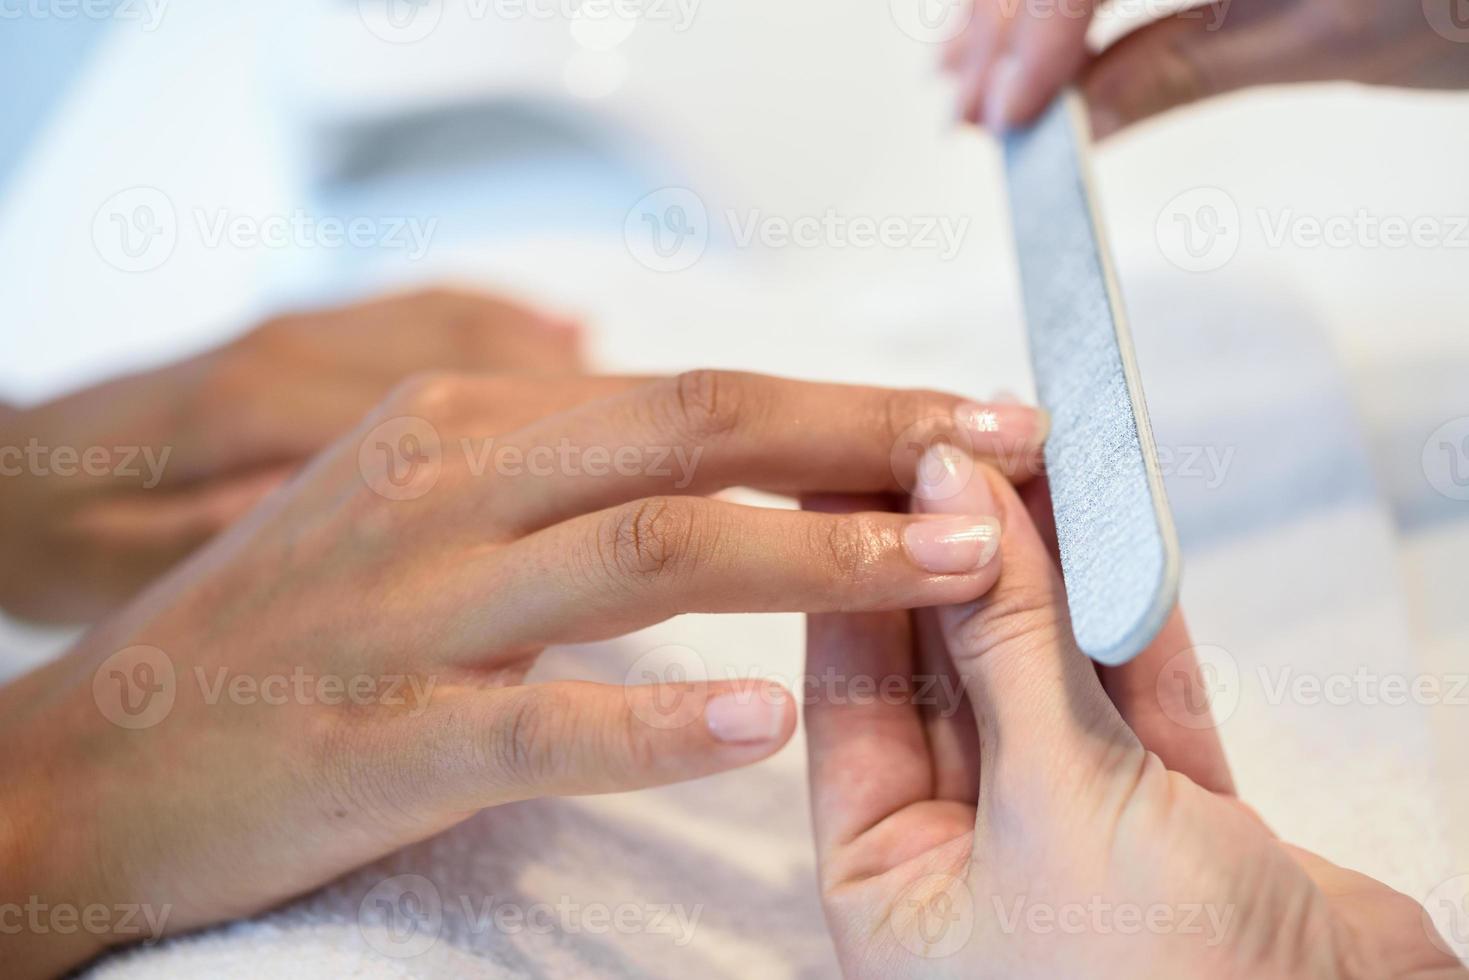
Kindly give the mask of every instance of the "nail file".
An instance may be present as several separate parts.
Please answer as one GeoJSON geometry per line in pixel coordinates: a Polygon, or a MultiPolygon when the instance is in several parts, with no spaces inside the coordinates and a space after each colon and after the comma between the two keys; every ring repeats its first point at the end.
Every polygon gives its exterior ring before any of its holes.
{"type": "Polygon", "coordinates": [[[1063,92],[1031,127],[1006,134],[1004,146],[1006,176],[1032,360],[1039,399],[1053,419],[1045,454],[1072,628],[1081,650],[1098,663],[1117,665],[1134,658],[1157,635],[1176,602],[1179,573],[1178,548],[1134,353],[1087,165],[1090,134],[1084,103],[1073,91],[1063,92]]]}

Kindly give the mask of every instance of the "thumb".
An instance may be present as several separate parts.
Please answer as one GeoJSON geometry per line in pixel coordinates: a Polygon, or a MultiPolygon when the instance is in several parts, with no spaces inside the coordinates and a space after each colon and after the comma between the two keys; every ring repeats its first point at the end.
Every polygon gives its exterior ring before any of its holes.
{"type": "Polygon", "coordinates": [[[1087,69],[1080,83],[1091,110],[1093,134],[1099,139],[1140,120],[1189,103],[1253,85],[1332,78],[1339,74],[1328,38],[1322,37],[1322,18],[1301,14],[1302,5],[1268,0],[1217,0],[1161,19],[1127,35],[1101,53],[1087,69]]]}
{"type": "Polygon", "coordinates": [[[459,691],[437,701],[423,717],[418,736],[394,739],[395,746],[417,758],[400,760],[394,767],[401,772],[433,772],[433,785],[424,787],[442,807],[469,810],[535,797],[628,791],[691,779],[746,765],[771,755],[789,739],[795,727],[795,702],[783,686],[763,679],[627,686],[579,682],[555,682],[517,686],[491,691],[459,691]]]}
{"type": "Polygon", "coordinates": [[[1012,486],[997,472],[967,462],[956,449],[947,448],[948,460],[924,466],[918,507],[931,512],[980,507],[975,513],[998,513],[1002,528],[998,582],[987,594],[970,603],[937,610],[945,640],[975,711],[980,737],[981,794],[1003,799],[1016,790],[1033,789],[1057,799],[1058,785],[1137,760],[1143,750],[1105,694],[1093,664],[1078,649],[1072,635],[1064,586],[1042,536],[1012,486]],[[938,498],[928,482],[929,473],[950,473],[948,492],[938,498]],[[967,480],[959,477],[973,467],[967,480]]]}

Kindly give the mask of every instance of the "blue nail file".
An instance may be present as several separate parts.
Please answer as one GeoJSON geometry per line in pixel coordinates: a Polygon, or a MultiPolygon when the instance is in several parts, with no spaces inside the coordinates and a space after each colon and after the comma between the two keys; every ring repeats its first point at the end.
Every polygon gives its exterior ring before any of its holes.
{"type": "Polygon", "coordinates": [[[1179,573],[1178,549],[1133,349],[1085,157],[1091,136],[1081,97],[1069,91],[1058,97],[1033,126],[1007,134],[1004,141],[1006,178],[1038,399],[1053,417],[1046,461],[1072,627],[1080,648],[1095,661],[1113,666],[1131,660],[1155,638],[1176,603],[1179,573]]]}

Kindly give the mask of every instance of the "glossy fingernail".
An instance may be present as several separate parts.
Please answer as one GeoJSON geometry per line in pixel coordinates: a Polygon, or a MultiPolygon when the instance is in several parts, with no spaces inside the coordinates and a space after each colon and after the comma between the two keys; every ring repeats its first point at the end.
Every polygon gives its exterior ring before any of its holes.
{"type": "Polygon", "coordinates": [[[976,515],[999,515],[998,504],[984,473],[970,457],[951,446],[935,446],[928,451],[920,463],[918,477],[917,507],[922,512],[932,514],[976,515]],[[944,476],[937,482],[928,482],[940,473],[944,476]]]}
{"type": "Polygon", "coordinates": [[[1012,462],[1005,457],[1029,452],[1043,445],[1050,429],[1050,416],[1044,409],[1007,401],[999,401],[987,404],[963,403],[956,408],[954,415],[956,423],[970,441],[970,448],[977,454],[994,457],[1003,463],[1012,462]]]}
{"type": "Polygon", "coordinates": [[[772,741],[779,737],[784,725],[787,692],[777,686],[761,690],[749,690],[724,694],[708,700],[705,709],[705,719],[709,732],[719,741],[733,743],[755,743],[772,741]]]}
{"type": "Polygon", "coordinates": [[[1006,54],[996,63],[991,75],[984,105],[984,125],[997,135],[1003,134],[1011,124],[1014,106],[1019,96],[1020,70],[1022,65],[1014,54],[1006,54]]]}
{"type": "Polygon", "coordinates": [[[1000,531],[998,521],[991,517],[953,517],[919,520],[909,525],[904,532],[905,545],[915,562],[927,571],[937,574],[960,574],[974,571],[986,565],[993,557],[998,547],[1000,531]]]}

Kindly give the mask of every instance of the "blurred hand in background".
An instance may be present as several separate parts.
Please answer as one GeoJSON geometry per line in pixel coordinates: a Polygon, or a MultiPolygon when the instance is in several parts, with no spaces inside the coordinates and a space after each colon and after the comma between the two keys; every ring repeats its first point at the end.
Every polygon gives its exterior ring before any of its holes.
{"type": "Polygon", "coordinates": [[[1379,0],[1218,0],[1162,18],[1137,29],[1097,55],[1087,50],[1086,35],[1100,3],[1095,0],[976,0],[971,21],[946,51],[945,64],[960,80],[960,117],[998,131],[1032,121],[1064,85],[1078,83],[1091,109],[1094,134],[1100,138],[1147,117],[1215,95],[1255,85],[1336,80],[1425,88],[1460,88],[1469,83],[1469,30],[1460,30],[1449,20],[1452,0],[1384,3],[1379,0]],[[1441,6],[1443,24],[1432,19],[1441,6]]]}
{"type": "Polygon", "coordinates": [[[0,412],[0,605],[18,616],[48,622],[84,622],[104,615],[245,513],[311,456],[352,427],[402,379],[417,372],[440,369],[531,375],[564,375],[581,371],[579,330],[576,325],[497,298],[452,290],[432,290],[272,319],[234,342],[183,362],[102,384],[35,408],[0,412]]]}

